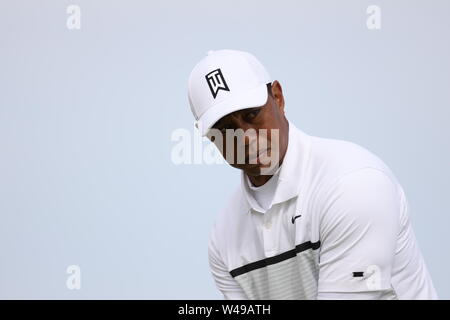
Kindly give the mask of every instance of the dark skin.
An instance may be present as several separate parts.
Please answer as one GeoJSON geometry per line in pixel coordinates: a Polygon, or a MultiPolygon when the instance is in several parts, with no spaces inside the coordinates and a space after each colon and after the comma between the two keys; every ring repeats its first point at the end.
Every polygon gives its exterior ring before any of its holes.
{"type": "MultiPolygon", "coordinates": [[[[285,103],[281,85],[278,81],[274,81],[271,86],[266,104],[260,107],[244,109],[228,114],[215,123],[213,127],[214,128],[222,131],[223,143],[223,149],[221,152],[225,159],[226,149],[226,129],[231,129],[236,130],[240,128],[245,131],[249,129],[254,129],[258,134],[260,129],[267,129],[267,135],[268,145],[270,148],[272,139],[271,129],[279,129],[279,143],[277,143],[279,154],[279,165],[281,165],[287,150],[289,133],[289,127],[284,110],[285,103]]],[[[261,175],[261,168],[266,167],[270,167],[270,164],[262,164],[258,159],[257,163],[250,163],[249,158],[249,140],[247,136],[245,139],[245,152],[246,158],[244,163],[240,164],[235,161],[229,165],[245,172],[254,186],[260,186],[266,183],[273,175],[261,175]]],[[[276,151],[270,149],[266,152],[269,157],[276,151]]],[[[237,155],[237,143],[234,143],[234,154],[237,155]]]]}

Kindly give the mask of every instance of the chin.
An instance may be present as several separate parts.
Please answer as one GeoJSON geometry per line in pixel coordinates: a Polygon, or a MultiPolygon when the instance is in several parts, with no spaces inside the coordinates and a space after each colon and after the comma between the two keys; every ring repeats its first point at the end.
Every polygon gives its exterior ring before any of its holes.
{"type": "Polygon", "coordinates": [[[261,171],[261,165],[257,164],[254,164],[250,165],[230,165],[234,168],[244,171],[247,175],[252,176],[259,176],[261,171]]]}
{"type": "Polygon", "coordinates": [[[252,176],[271,175],[270,173],[262,174],[263,169],[266,169],[267,172],[271,167],[271,163],[267,164],[256,163],[258,164],[240,165],[230,165],[233,167],[237,169],[243,170],[248,176],[252,176]]]}

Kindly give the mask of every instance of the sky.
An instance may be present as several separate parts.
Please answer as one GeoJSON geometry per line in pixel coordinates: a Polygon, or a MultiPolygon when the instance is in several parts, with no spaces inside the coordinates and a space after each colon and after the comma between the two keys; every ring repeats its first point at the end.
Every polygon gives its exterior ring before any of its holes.
{"type": "Polygon", "coordinates": [[[405,190],[415,233],[440,298],[450,298],[450,253],[446,236],[450,220],[448,200],[450,187],[450,84],[449,1],[410,1],[319,0],[311,1],[142,1],[132,0],[28,1],[0,1],[0,299],[222,299],[210,274],[207,257],[207,240],[214,220],[239,182],[239,172],[225,164],[178,164],[173,161],[173,133],[181,129],[195,137],[194,123],[187,97],[187,80],[191,70],[210,50],[233,49],[251,52],[264,64],[273,79],[281,82],[286,104],[286,115],[298,128],[310,135],[352,141],[372,151],[388,164],[405,190]],[[371,29],[367,9],[375,4],[380,12],[379,28],[371,29]],[[73,288],[71,280],[75,269],[81,275],[73,288]]]}

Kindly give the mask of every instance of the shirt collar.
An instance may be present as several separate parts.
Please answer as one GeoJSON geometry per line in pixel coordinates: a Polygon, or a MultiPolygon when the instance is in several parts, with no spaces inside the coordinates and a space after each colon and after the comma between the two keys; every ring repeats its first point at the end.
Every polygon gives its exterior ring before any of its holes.
{"type": "MultiPolygon", "coordinates": [[[[305,164],[309,154],[310,141],[309,136],[299,129],[292,123],[288,120],[289,126],[289,137],[287,150],[280,169],[277,187],[275,193],[272,203],[273,204],[284,202],[298,195],[299,194],[300,184],[303,178],[306,165],[305,164]]],[[[247,211],[251,209],[260,212],[259,206],[257,204],[249,193],[248,186],[245,180],[246,177],[244,171],[241,171],[241,190],[244,195],[245,202],[247,211]]]]}

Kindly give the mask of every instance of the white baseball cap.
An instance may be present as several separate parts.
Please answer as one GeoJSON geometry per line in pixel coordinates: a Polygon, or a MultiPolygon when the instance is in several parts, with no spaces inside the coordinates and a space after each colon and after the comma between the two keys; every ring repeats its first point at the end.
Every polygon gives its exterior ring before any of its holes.
{"type": "Polygon", "coordinates": [[[266,102],[268,97],[267,88],[267,83],[272,81],[266,69],[252,54],[241,51],[231,50],[223,49],[225,50],[208,51],[207,56],[202,59],[193,69],[189,77],[188,86],[188,97],[192,112],[197,122],[196,126],[200,129],[202,136],[205,136],[210,128],[221,118],[230,113],[243,109],[263,106],[266,102]]]}

